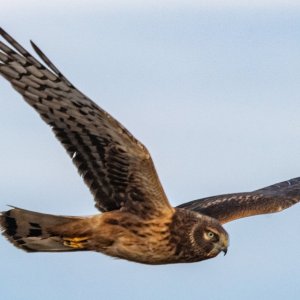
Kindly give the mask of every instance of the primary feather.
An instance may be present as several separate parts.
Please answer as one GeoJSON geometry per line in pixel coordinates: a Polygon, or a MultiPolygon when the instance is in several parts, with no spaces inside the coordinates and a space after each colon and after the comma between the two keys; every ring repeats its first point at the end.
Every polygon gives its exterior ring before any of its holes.
{"type": "Polygon", "coordinates": [[[42,64],[2,29],[0,27],[0,35],[13,47],[9,47],[0,41],[1,57],[0,72],[24,98],[27,103],[35,109],[46,123],[50,125],[55,134],[67,151],[94,196],[96,203],[96,207],[103,211],[108,211],[123,208],[146,216],[151,213],[158,213],[162,210],[167,210],[171,208],[159,180],[149,153],[145,147],[115,119],[82,93],[70,83],[38,47],[32,43],[35,50],[47,66],[42,64]]]}

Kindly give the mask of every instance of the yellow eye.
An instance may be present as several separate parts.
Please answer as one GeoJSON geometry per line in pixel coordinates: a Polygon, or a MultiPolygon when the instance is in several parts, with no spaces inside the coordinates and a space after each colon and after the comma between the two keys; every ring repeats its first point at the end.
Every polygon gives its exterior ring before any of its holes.
{"type": "Polygon", "coordinates": [[[218,242],[219,240],[219,235],[216,233],[212,231],[206,231],[205,234],[205,239],[213,242],[218,242]]]}
{"type": "Polygon", "coordinates": [[[212,239],[213,237],[214,239],[215,235],[213,232],[210,231],[208,232],[207,233],[208,238],[212,239]]]}

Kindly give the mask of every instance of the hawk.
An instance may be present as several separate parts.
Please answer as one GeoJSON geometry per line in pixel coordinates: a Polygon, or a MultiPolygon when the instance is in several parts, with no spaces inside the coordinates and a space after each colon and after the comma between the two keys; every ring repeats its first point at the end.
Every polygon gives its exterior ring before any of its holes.
{"type": "Polygon", "coordinates": [[[222,225],[233,220],[254,215],[278,212],[295,204],[300,201],[300,177],[263,188],[252,192],[221,195],[193,201],[174,207],[170,205],[160,182],[150,155],[145,146],[115,119],[77,89],[68,80],[32,41],[32,46],[44,63],[40,62],[4,31],[0,27],[0,34],[6,42],[0,41],[0,72],[23,97],[27,103],[35,109],[41,117],[52,129],[57,138],[65,148],[94,197],[97,208],[103,213],[87,217],[56,216],[15,208],[2,212],[0,216],[0,224],[3,234],[14,246],[29,252],[97,251],[107,255],[145,264],[159,264],[196,262],[214,257],[222,251],[226,254],[229,242],[228,234],[222,225]]]}

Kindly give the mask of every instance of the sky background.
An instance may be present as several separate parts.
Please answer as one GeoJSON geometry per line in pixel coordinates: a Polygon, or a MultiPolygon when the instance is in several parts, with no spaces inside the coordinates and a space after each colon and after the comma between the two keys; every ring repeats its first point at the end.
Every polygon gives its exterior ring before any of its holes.
{"type": "MultiPolygon", "coordinates": [[[[291,178],[300,176],[300,1],[294,1],[133,1],[42,1],[0,0],[0,25],[29,49],[29,39],[34,40],[72,82],[76,86],[119,120],[150,150],[166,192],[173,205],[203,197],[225,193],[249,191],[291,178]]],[[[224,225],[231,238],[227,256],[192,264],[149,266],[114,259],[97,253],[27,254],[13,247],[1,236],[0,243],[0,290],[2,299],[144,299],[299,299],[300,287],[300,204],[281,213],[243,219],[224,225]]],[[[8,204],[48,213],[74,215],[88,215],[97,213],[92,198],[65,152],[49,129],[4,79],[0,78],[0,209],[5,210],[8,204]]]]}

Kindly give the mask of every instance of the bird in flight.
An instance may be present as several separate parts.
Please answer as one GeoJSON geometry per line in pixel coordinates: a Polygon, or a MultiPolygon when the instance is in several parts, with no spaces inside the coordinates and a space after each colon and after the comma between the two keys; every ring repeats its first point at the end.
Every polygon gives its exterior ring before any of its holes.
{"type": "Polygon", "coordinates": [[[107,255],[145,264],[162,264],[195,262],[215,257],[222,251],[226,254],[229,243],[228,234],[222,225],[232,220],[255,215],[278,212],[300,202],[300,177],[266,187],[252,192],[221,195],[188,202],[176,207],[171,206],[160,182],[150,155],[146,148],[120,123],[76,88],[70,82],[32,41],[32,46],[43,62],[42,64],[1,28],[0,33],[3,40],[0,44],[0,74],[9,81],[15,90],[20,93],[28,104],[35,109],[42,119],[48,124],[71,158],[95,199],[96,207],[103,213],[86,217],[59,216],[34,212],[14,207],[0,214],[0,226],[4,235],[14,246],[29,252],[97,251],[107,255]]]}

